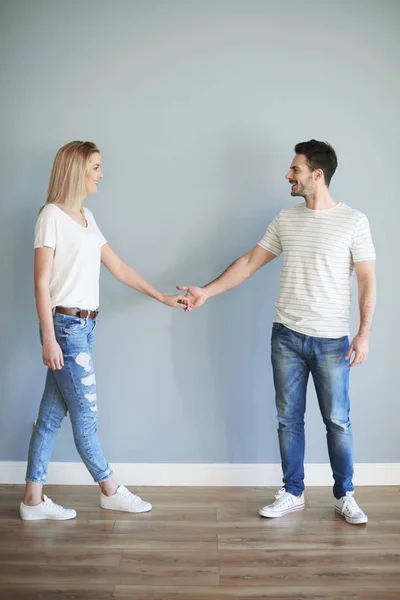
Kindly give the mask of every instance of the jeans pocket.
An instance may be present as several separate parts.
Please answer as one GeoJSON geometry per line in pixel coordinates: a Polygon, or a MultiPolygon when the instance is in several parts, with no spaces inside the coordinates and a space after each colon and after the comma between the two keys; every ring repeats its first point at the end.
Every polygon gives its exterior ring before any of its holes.
{"type": "Polygon", "coordinates": [[[284,325],[280,323],[275,323],[274,321],[272,329],[273,333],[278,333],[282,331],[285,327],[284,325]]]}
{"type": "Polygon", "coordinates": [[[69,317],[69,318],[65,320],[65,331],[67,332],[71,332],[78,331],[85,328],[87,324],[87,319],[85,318],[73,317],[69,317]]]}

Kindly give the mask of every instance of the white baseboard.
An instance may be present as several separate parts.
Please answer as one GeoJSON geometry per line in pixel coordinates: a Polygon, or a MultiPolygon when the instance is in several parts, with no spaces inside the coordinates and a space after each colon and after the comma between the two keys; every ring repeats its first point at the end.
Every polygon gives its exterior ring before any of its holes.
{"type": "MultiPolygon", "coordinates": [[[[225,464],[209,463],[205,464],[123,463],[113,463],[112,467],[117,479],[126,485],[161,486],[243,486],[247,487],[266,486],[280,486],[282,479],[280,464],[225,464]]],[[[400,463],[360,463],[355,465],[354,486],[367,486],[400,485],[400,463]]],[[[48,484],[82,485],[94,484],[83,463],[52,462],[49,466],[47,480],[48,484]]],[[[329,464],[305,464],[305,483],[309,486],[331,486],[333,482],[329,464]]],[[[25,478],[26,462],[0,461],[0,484],[22,484],[25,478]]]]}

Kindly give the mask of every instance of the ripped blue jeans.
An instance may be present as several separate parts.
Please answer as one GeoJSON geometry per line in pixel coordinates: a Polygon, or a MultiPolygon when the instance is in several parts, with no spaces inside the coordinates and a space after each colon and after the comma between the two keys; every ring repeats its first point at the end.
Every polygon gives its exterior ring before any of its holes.
{"type": "Polygon", "coordinates": [[[97,435],[97,424],[98,412],[96,398],[96,381],[92,358],[92,351],[94,336],[95,320],[55,313],[53,318],[56,338],[64,357],[63,369],[55,371],[48,369],[45,387],[40,406],[38,417],[34,427],[29,447],[26,481],[45,484],[48,465],[52,454],[56,434],[64,417],[69,412],[76,447],[81,458],[96,483],[100,483],[112,476],[112,472],[103,454],[97,435]]]}

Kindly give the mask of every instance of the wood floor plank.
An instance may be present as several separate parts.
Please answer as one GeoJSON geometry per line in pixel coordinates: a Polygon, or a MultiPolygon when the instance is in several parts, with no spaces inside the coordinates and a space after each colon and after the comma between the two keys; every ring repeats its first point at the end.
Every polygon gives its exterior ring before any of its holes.
{"type": "Polygon", "coordinates": [[[21,521],[19,518],[11,520],[0,519],[0,537],[9,533],[17,535],[26,535],[28,538],[30,535],[46,537],[51,536],[55,533],[63,532],[73,535],[88,535],[88,533],[105,533],[113,531],[115,524],[114,520],[104,521],[106,520],[89,520],[73,519],[65,521],[21,521]]]}
{"type": "Polygon", "coordinates": [[[240,550],[251,549],[263,549],[267,550],[276,549],[280,551],[293,550],[303,550],[324,549],[328,550],[333,547],[344,547],[357,550],[361,546],[367,543],[374,546],[377,550],[383,548],[390,548],[398,550],[400,547],[400,534],[388,534],[382,535],[378,531],[374,537],[367,533],[366,527],[357,526],[358,531],[353,533],[348,533],[344,531],[337,534],[327,534],[321,530],[319,535],[310,536],[305,532],[301,534],[291,535],[282,535],[281,531],[270,531],[268,535],[263,532],[260,533],[252,531],[246,536],[243,531],[238,535],[218,534],[218,549],[240,550]]]}
{"type": "Polygon", "coordinates": [[[177,550],[166,553],[157,549],[149,550],[124,550],[121,559],[121,564],[146,565],[170,565],[179,564],[183,566],[254,567],[306,567],[311,564],[321,566],[365,568],[383,565],[400,572],[400,552],[393,549],[382,549],[378,551],[375,547],[362,547],[357,549],[339,548],[331,548],[328,552],[324,550],[289,550],[285,551],[277,550],[215,550],[199,551],[193,554],[177,550]]]}
{"type": "Polygon", "coordinates": [[[68,584],[55,586],[52,584],[41,583],[36,585],[12,584],[11,585],[5,584],[1,585],[0,592],[0,600],[94,600],[113,600],[113,596],[114,586],[100,586],[96,588],[92,585],[84,585],[68,584]]]}
{"type": "Polygon", "coordinates": [[[0,546],[0,564],[41,565],[66,565],[71,566],[78,565],[101,566],[118,567],[122,559],[122,551],[115,549],[90,549],[83,550],[79,544],[74,547],[62,547],[56,548],[51,545],[46,549],[38,549],[33,552],[30,545],[22,546],[16,548],[0,546]]]}
{"type": "Polygon", "coordinates": [[[380,585],[381,580],[385,580],[385,586],[394,589],[400,589],[400,572],[397,566],[383,564],[378,566],[370,566],[366,568],[356,567],[350,567],[346,565],[330,566],[323,566],[279,567],[275,566],[271,567],[241,567],[237,565],[233,567],[220,567],[220,580],[221,586],[238,586],[242,585],[269,586],[277,587],[281,585],[298,587],[317,586],[322,587],[328,584],[330,588],[343,586],[344,581],[350,590],[353,586],[356,590],[359,586],[380,585]]]}
{"type": "Polygon", "coordinates": [[[199,586],[170,586],[158,589],[150,586],[115,586],[113,600],[217,600],[263,600],[267,599],[274,600],[399,600],[398,588],[382,589],[378,586],[362,586],[350,591],[344,582],[342,586],[331,590],[327,587],[310,586],[301,588],[288,586],[268,586],[260,587],[252,586],[248,587],[234,586],[203,587],[199,586]]]}
{"type": "MultiPolygon", "coordinates": [[[[103,585],[153,585],[157,586],[172,585],[204,585],[215,586],[219,584],[219,573],[217,567],[181,567],[180,565],[134,566],[125,562],[121,567],[103,566],[74,565],[73,572],[74,583],[78,585],[82,584],[98,586],[103,585]]],[[[24,565],[24,584],[39,585],[43,580],[56,586],[71,583],[71,565],[54,565],[49,564],[45,565],[24,565]]],[[[18,564],[0,564],[0,586],[6,584],[18,584],[21,580],[21,570],[18,564]]]]}

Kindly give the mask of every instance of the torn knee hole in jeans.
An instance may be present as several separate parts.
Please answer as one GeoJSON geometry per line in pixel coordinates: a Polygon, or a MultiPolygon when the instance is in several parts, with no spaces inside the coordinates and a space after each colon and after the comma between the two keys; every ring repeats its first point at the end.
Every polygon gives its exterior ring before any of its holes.
{"type": "Polygon", "coordinates": [[[91,371],[91,367],[90,363],[91,361],[91,357],[89,353],[85,352],[81,352],[76,356],[75,361],[79,366],[83,367],[86,372],[90,372],[91,371]]]}
{"type": "Polygon", "coordinates": [[[91,386],[96,384],[95,374],[93,373],[90,375],[82,378],[81,381],[84,386],[91,386]]]}
{"type": "MultiPolygon", "coordinates": [[[[76,364],[80,366],[87,372],[91,372],[91,357],[89,353],[85,352],[80,352],[75,359],[76,364]]],[[[89,407],[92,412],[97,412],[97,406],[96,401],[97,397],[96,393],[86,393],[85,396],[89,403],[89,407]]],[[[82,384],[83,385],[88,387],[90,386],[94,386],[96,383],[95,375],[96,374],[92,373],[80,379],[82,384]]]]}
{"type": "Polygon", "coordinates": [[[97,403],[96,405],[97,394],[95,393],[89,394],[91,393],[87,393],[86,395],[85,393],[85,398],[89,401],[90,405],[89,407],[91,411],[96,412],[97,412],[97,403]]]}

